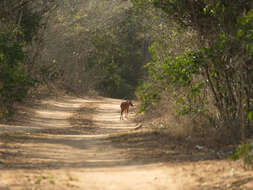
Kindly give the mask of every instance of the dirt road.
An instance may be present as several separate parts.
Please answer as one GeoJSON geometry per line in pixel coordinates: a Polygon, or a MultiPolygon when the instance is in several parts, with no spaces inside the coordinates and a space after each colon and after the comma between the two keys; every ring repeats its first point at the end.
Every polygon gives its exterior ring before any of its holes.
{"type": "Polygon", "coordinates": [[[57,190],[71,189],[90,190],[133,190],[137,189],[154,190],[173,190],[244,189],[253,189],[252,172],[242,170],[238,163],[225,160],[218,160],[210,156],[194,156],[192,152],[177,151],[177,145],[165,143],[160,145],[153,141],[154,136],[162,142],[163,135],[143,130],[139,132],[134,131],[136,124],[131,119],[135,114],[130,112],[129,119],[120,122],[119,108],[120,100],[105,98],[85,98],[63,97],[56,99],[47,99],[29,106],[20,107],[21,112],[16,122],[8,125],[0,125],[0,190],[37,190],[41,189],[46,190],[52,189],[57,190]]]}

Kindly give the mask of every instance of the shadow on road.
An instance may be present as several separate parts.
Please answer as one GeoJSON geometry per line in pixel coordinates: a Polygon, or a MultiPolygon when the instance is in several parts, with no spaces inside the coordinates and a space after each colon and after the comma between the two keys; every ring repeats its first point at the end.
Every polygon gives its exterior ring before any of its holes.
{"type": "MultiPolygon", "coordinates": [[[[16,132],[1,134],[0,155],[0,168],[12,170],[19,169],[49,169],[72,168],[98,168],[122,166],[141,165],[156,163],[172,163],[193,162],[201,160],[211,160],[218,159],[216,154],[208,153],[195,150],[193,146],[185,141],[172,135],[154,131],[129,132],[133,129],[134,124],[129,120],[119,121],[119,106],[120,100],[104,101],[100,99],[94,101],[88,100],[76,99],[72,100],[68,99],[63,99],[60,101],[44,101],[43,104],[36,104],[29,108],[38,113],[30,116],[27,120],[27,128],[32,126],[37,128],[29,133],[25,132],[16,132]]],[[[22,127],[22,119],[20,123],[22,127]]]]}
{"type": "Polygon", "coordinates": [[[137,165],[143,165],[157,163],[164,163],[179,164],[185,162],[194,162],[206,160],[214,160],[219,158],[214,154],[208,154],[205,152],[200,152],[193,150],[189,152],[189,145],[183,145],[181,140],[163,134],[152,132],[142,132],[138,133],[118,135],[109,137],[91,136],[84,136],[80,135],[76,136],[56,135],[52,136],[48,136],[44,134],[32,135],[27,135],[13,134],[1,139],[5,139],[5,144],[8,148],[8,152],[2,155],[7,164],[1,168],[10,170],[21,169],[50,169],[73,168],[100,168],[137,165]],[[111,146],[115,147],[112,150],[111,146]],[[11,163],[9,165],[7,160],[11,163]]]}

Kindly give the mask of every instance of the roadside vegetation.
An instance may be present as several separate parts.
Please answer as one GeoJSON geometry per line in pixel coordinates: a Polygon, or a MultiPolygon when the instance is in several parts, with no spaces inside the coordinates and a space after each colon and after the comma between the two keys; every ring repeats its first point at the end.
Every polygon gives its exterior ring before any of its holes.
{"type": "Polygon", "coordinates": [[[138,87],[137,94],[141,102],[141,110],[145,111],[162,101],[164,103],[168,102],[174,110],[175,115],[187,116],[194,127],[198,127],[207,132],[205,136],[208,137],[212,132],[224,139],[230,139],[231,143],[243,143],[234,157],[247,157],[244,161],[248,163],[252,163],[252,157],[247,154],[251,154],[252,145],[246,144],[246,137],[252,136],[252,90],[253,72],[252,68],[253,64],[252,60],[253,52],[252,48],[253,38],[252,34],[253,22],[253,17],[252,2],[246,1],[165,1],[155,0],[151,1],[135,1],[138,6],[150,4],[166,13],[171,21],[175,21],[177,29],[169,28],[164,37],[162,34],[160,40],[155,40],[150,47],[152,54],[152,60],[145,66],[148,70],[148,75],[140,87],[138,87]],[[180,48],[172,47],[179,42],[180,48]],[[184,39],[188,39],[189,43],[183,43],[184,39]],[[166,37],[169,33],[173,37],[166,37]]]}
{"type": "Polygon", "coordinates": [[[40,56],[39,52],[41,47],[42,33],[46,25],[48,15],[56,6],[55,1],[44,0],[40,1],[38,0],[34,1],[28,0],[1,0],[0,3],[0,119],[4,120],[14,113],[13,106],[16,102],[21,101],[28,95],[29,90],[37,84],[43,83],[42,79],[48,72],[44,64],[38,61],[40,56]]]}

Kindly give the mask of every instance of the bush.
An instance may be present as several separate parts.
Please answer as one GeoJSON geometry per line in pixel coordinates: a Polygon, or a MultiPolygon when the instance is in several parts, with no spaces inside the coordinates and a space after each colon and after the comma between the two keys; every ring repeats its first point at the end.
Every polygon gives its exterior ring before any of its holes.
{"type": "Polygon", "coordinates": [[[0,94],[0,100],[2,108],[0,108],[1,115],[0,119],[5,117],[6,115],[10,114],[10,110],[14,102],[22,100],[27,94],[29,85],[32,85],[32,81],[27,74],[24,68],[23,63],[26,57],[23,49],[23,45],[17,41],[13,40],[11,33],[0,33],[0,79],[1,83],[0,94]]]}
{"type": "Polygon", "coordinates": [[[239,145],[236,149],[234,153],[232,154],[231,158],[234,160],[242,159],[243,161],[244,167],[245,169],[249,169],[253,168],[253,146],[250,144],[241,144],[243,145],[239,145]]]}

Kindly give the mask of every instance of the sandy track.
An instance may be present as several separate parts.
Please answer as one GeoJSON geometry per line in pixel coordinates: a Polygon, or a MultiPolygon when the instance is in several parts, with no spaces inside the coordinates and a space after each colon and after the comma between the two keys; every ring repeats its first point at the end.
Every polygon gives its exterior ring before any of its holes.
{"type": "Polygon", "coordinates": [[[8,150],[2,165],[0,177],[0,189],[83,189],[99,189],[103,190],[135,189],[163,189],[167,187],[178,189],[171,177],[169,168],[166,169],[160,164],[143,165],[139,162],[134,163],[126,158],[125,151],[112,145],[111,141],[107,139],[109,135],[131,130],[137,125],[129,120],[119,121],[119,106],[120,100],[102,98],[100,99],[75,99],[68,97],[57,100],[45,100],[36,106],[31,108],[30,113],[33,113],[24,124],[6,125],[0,125],[1,133],[8,134],[7,143],[3,144],[8,150]]]}
{"type": "MultiPolygon", "coordinates": [[[[239,171],[234,171],[231,175],[231,163],[226,163],[227,165],[212,167],[218,163],[207,160],[202,162],[190,164],[183,162],[179,164],[171,164],[160,158],[152,159],[141,157],[141,159],[132,159],[133,155],[129,157],[129,150],[135,149],[139,154],[146,149],[138,148],[134,143],[133,147],[121,147],[111,141],[111,137],[128,133],[132,131],[136,125],[131,119],[122,121],[119,120],[119,108],[120,100],[105,98],[98,98],[94,99],[82,98],[64,97],[57,100],[44,100],[33,106],[22,108],[23,112],[20,116],[20,121],[16,122],[12,125],[0,125],[0,132],[2,140],[0,146],[0,190],[43,189],[43,190],[52,189],[58,190],[71,189],[90,190],[130,190],[134,189],[157,190],[182,190],[213,189],[213,184],[220,184],[225,180],[215,181],[207,181],[207,179],[213,180],[222,167],[223,169],[223,175],[228,178],[238,174],[237,178],[244,175],[239,175],[239,171]],[[208,174],[211,167],[212,169],[208,174]]],[[[250,177],[243,185],[249,185],[250,177]]],[[[133,112],[128,117],[134,117],[133,112]]]]}

